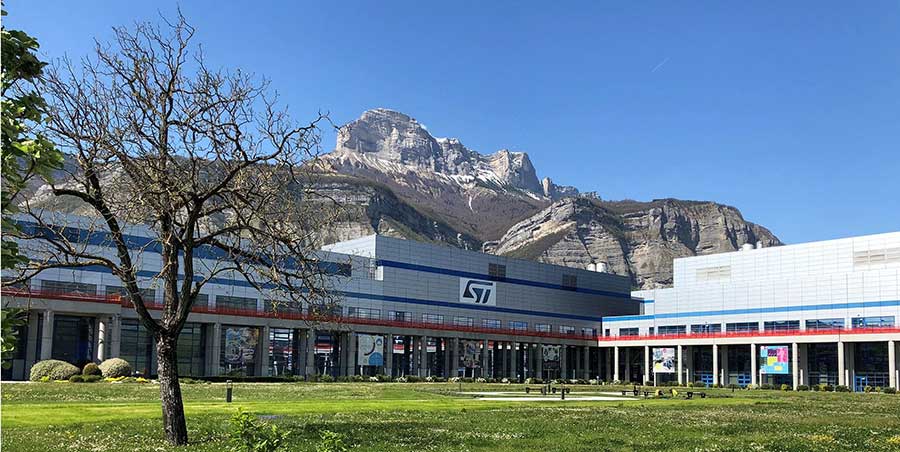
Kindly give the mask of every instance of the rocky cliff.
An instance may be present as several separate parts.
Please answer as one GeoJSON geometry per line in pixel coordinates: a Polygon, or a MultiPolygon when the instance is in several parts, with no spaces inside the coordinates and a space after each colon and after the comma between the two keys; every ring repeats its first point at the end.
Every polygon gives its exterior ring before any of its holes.
{"type": "Polygon", "coordinates": [[[645,288],[664,287],[672,284],[673,259],[678,257],[734,251],[746,243],[774,246],[782,244],[767,228],[745,221],[736,208],[710,202],[686,201],[666,199],[649,202],[623,201],[604,201],[580,197],[557,201],[533,216],[516,224],[497,242],[490,244],[489,252],[562,265],[584,268],[591,262],[606,263],[610,272],[631,277],[635,287],[645,288]]]}

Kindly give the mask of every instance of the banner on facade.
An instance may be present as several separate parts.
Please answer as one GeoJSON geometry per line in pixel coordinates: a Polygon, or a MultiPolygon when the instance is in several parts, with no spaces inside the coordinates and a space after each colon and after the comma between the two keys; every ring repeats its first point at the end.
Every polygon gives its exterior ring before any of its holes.
{"type": "Polygon", "coordinates": [[[316,354],[329,354],[333,352],[332,336],[329,334],[316,334],[315,351],[316,354]]]}
{"type": "Polygon", "coordinates": [[[361,366],[382,366],[384,362],[384,340],[383,336],[378,335],[361,334],[357,335],[358,341],[358,350],[357,363],[361,366]]]}
{"type": "Polygon", "coordinates": [[[676,359],[676,352],[675,348],[663,347],[665,348],[653,348],[653,373],[675,373],[676,359]]]}
{"type": "Polygon", "coordinates": [[[427,353],[436,353],[437,351],[437,343],[438,339],[430,337],[428,338],[427,339],[427,350],[426,348],[427,353]]]}
{"type": "Polygon", "coordinates": [[[393,340],[392,351],[393,354],[405,354],[405,345],[403,336],[394,336],[393,340]]]}
{"type": "Polygon", "coordinates": [[[760,374],[789,374],[789,348],[785,345],[777,346],[760,346],[760,374]]]}
{"type": "Polygon", "coordinates": [[[542,345],[543,369],[550,370],[555,370],[560,368],[561,345],[542,345]]]}
{"type": "Polygon", "coordinates": [[[479,342],[477,341],[462,341],[461,343],[463,351],[462,356],[463,367],[468,368],[476,368],[480,366],[480,355],[478,346],[479,342]]]}
{"type": "Polygon", "coordinates": [[[227,364],[243,366],[243,365],[255,362],[255,354],[258,342],[258,337],[259,333],[258,329],[249,327],[225,327],[224,359],[227,364]]]}
{"type": "Polygon", "coordinates": [[[459,283],[459,302],[464,303],[472,303],[484,306],[496,306],[496,283],[492,281],[468,278],[460,278],[459,283]]]}

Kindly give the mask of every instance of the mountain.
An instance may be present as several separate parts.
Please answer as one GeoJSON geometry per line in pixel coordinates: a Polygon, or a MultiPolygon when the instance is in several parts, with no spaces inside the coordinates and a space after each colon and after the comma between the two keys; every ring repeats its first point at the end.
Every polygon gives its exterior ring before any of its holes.
{"type": "Polygon", "coordinates": [[[745,221],[737,209],[712,202],[686,201],[671,199],[656,200],[649,202],[625,201],[607,201],[580,197],[560,200],[531,217],[516,224],[498,241],[489,245],[488,252],[561,265],[585,268],[592,262],[605,263],[612,273],[630,276],[636,287],[649,288],[671,286],[674,258],[694,255],[718,253],[737,250],[745,243],[773,246],[780,245],[780,241],[764,227],[745,221]]]}
{"type": "MultiPolygon", "coordinates": [[[[668,199],[646,202],[601,200],[596,193],[581,193],[574,187],[555,184],[548,176],[540,180],[527,153],[504,149],[485,155],[466,147],[458,138],[435,138],[418,121],[403,113],[385,109],[373,109],[340,129],[334,150],[318,158],[322,173],[314,178],[317,191],[345,205],[346,218],[324,238],[331,243],[374,233],[583,268],[593,261],[606,263],[609,271],[631,277],[634,287],[647,288],[669,285],[672,281],[672,258],[737,250],[745,243],[760,243],[766,247],[781,243],[768,229],[744,220],[738,209],[711,202],[687,201],[668,199]]],[[[81,202],[51,197],[47,186],[34,185],[23,195],[35,206],[81,214],[92,214],[81,202]]],[[[121,171],[113,169],[103,176],[108,185],[126,184],[121,171]]],[[[65,172],[60,172],[56,183],[66,185],[65,172]]],[[[65,164],[71,168],[75,162],[69,156],[65,164]]]]}

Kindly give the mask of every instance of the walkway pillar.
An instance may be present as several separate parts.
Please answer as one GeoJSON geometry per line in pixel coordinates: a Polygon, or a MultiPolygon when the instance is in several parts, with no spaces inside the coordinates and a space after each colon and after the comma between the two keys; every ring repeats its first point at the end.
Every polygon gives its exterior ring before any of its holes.
{"type": "Polygon", "coordinates": [[[756,344],[750,344],[751,352],[750,350],[751,360],[751,364],[750,368],[751,374],[751,385],[757,388],[758,384],[759,367],[758,364],[758,356],[756,344]]]}
{"type": "Polygon", "coordinates": [[[429,337],[425,336],[421,336],[420,347],[421,345],[419,364],[419,376],[423,378],[429,376],[428,353],[428,348],[427,346],[429,337]]]}
{"type": "Polygon", "coordinates": [[[115,314],[110,317],[110,323],[108,327],[107,335],[109,344],[108,349],[108,358],[119,357],[121,350],[121,314],[115,314]]]}
{"type": "Polygon", "coordinates": [[[512,344],[512,358],[513,368],[512,377],[515,381],[519,381],[519,377],[522,367],[522,363],[520,359],[520,355],[519,350],[520,344],[514,341],[512,344]]]}
{"type": "Polygon", "coordinates": [[[108,327],[109,321],[107,317],[100,317],[97,322],[98,328],[98,340],[96,353],[97,361],[103,362],[107,357],[108,341],[108,327]]]}
{"type": "Polygon", "coordinates": [[[564,380],[568,380],[568,364],[567,360],[568,350],[568,345],[561,345],[560,350],[560,378],[564,380]]]}
{"type": "Polygon", "coordinates": [[[316,334],[314,329],[311,328],[307,330],[306,349],[305,351],[306,355],[306,377],[314,376],[317,372],[315,360],[315,352],[316,334]]]}
{"type": "Polygon", "coordinates": [[[631,365],[632,361],[631,356],[631,347],[625,347],[624,351],[625,363],[625,375],[623,380],[630,382],[632,378],[631,365]]]}
{"type": "Polygon", "coordinates": [[[798,343],[794,342],[791,349],[792,357],[792,382],[793,390],[798,390],[799,383],[800,379],[799,370],[799,350],[798,343]]]}
{"type": "Polygon", "coordinates": [[[837,346],[838,348],[838,385],[847,385],[847,373],[845,351],[845,344],[841,341],[839,341],[837,346]]]}
{"type": "Polygon", "coordinates": [[[809,386],[808,367],[808,344],[798,344],[798,366],[797,366],[799,374],[799,384],[809,386]]]}
{"type": "Polygon", "coordinates": [[[893,388],[898,389],[898,376],[897,365],[896,342],[891,339],[888,343],[888,354],[889,376],[889,386],[893,388]]]}
{"type": "Polygon", "coordinates": [[[650,354],[650,347],[645,345],[644,348],[644,357],[643,376],[643,380],[640,384],[647,384],[647,382],[651,381],[650,373],[651,369],[650,370],[651,365],[650,354]]]}
{"type": "Polygon", "coordinates": [[[713,344],[712,348],[713,348],[712,356],[713,366],[713,386],[717,386],[720,382],[719,375],[720,370],[719,367],[719,347],[717,344],[713,344]]]}
{"type": "Polygon", "coordinates": [[[489,341],[485,338],[482,343],[482,351],[481,366],[482,378],[488,378],[491,376],[489,371],[490,367],[489,358],[489,341]]]}
{"type": "Polygon", "coordinates": [[[679,386],[684,386],[683,363],[683,346],[679,344],[677,347],[677,382],[679,386]]]}
{"type": "Polygon", "coordinates": [[[591,371],[590,364],[590,346],[583,346],[583,380],[590,380],[590,375],[591,371]]]}
{"type": "Polygon", "coordinates": [[[50,310],[43,311],[43,320],[41,340],[41,347],[40,360],[44,360],[51,359],[52,355],[53,330],[54,322],[54,312],[50,310]]]}
{"type": "Polygon", "coordinates": [[[450,362],[451,377],[458,376],[459,360],[459,338],[452,338],[451,343],[451,364],[450,362]]]}
{"type": "Polygon", "coordinates": [[[620,368],[619,347],[614,345],[613,350],[613,381],[621,382],[620,375],[620,368]]]}
{"type": "Polygon", "coordinates": [[[270,358],[269,354],[270,334],[270,327],[267,325],[262,327],[261,336],[259,343],[260,345],[259,358],[259,370],[258,375],[265,376],[269,376],[269,362],[270,358]]]}
{"type": "Polygon", "coordinates": [[[536,368],[537,366],[536,377],[539,378],[544,379],[543,368],[543,345],[538,343],[537,347],[537,351],[536,368]]]}
{"type": "Polygon", "coordinates": [[[499,366],[500,378],[508,378],[509,374],[508,369],[508,359],[506,347],[506,342],[499,342],[498,353],[500,361],[499,366]]]}
{"type": "Polygon", "coordinates": [[[720,363],[721,373],[720,382],[723,386],[727,386],[730,382],[729,368],[728,351],[728,346],[723,344],[720,348],[721,358],[720,363]]]}
{"type": "Polygon", "coordinates": [[[383,373],[389,377],[393,376],[393,334],[389,333],[385,335],[384,360],[384,366],[383,373]]]}

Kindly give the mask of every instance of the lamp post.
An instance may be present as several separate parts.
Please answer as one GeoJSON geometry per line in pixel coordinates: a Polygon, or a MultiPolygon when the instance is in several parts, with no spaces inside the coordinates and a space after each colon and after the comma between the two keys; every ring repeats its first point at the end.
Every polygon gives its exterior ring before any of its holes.
{"type": "Polygon", "coordinates": [[[232,402],[232,398],[233,384],[232,380],[226,380],[226,400],[227,404],[232,402]]]}

